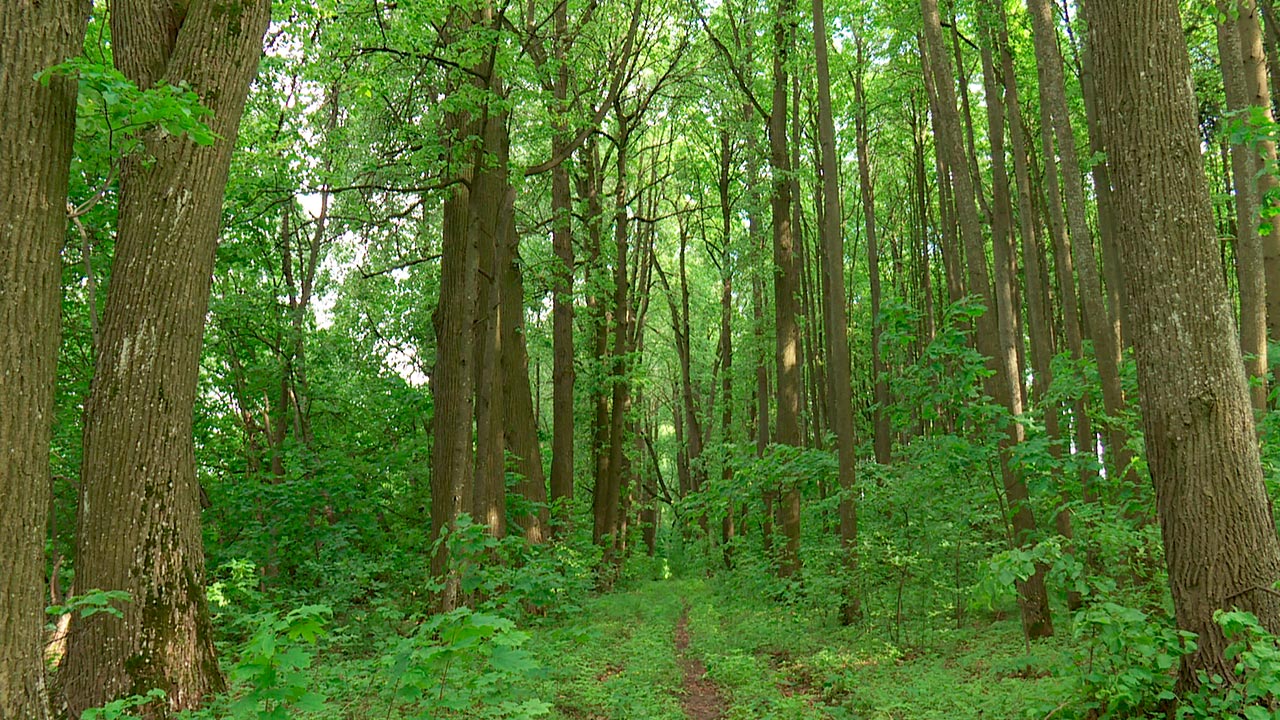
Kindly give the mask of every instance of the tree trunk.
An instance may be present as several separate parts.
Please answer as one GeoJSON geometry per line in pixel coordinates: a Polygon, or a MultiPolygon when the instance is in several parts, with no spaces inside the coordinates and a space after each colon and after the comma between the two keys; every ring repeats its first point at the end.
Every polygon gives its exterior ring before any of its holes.
{"type": "MultiPolygon", "coordinates": [[[[438,346],[435,368],[431,378],[434,407],[433,450],[431,461],[431,539],[434,550],[431,562],[431,576],[444,583],[438,605],[441,611],[451,611],[458,604],[458,578],[450,569],[450,559],[444,537],[453,530],[458,516],[472,511],[474,477],[473,454],[475,302],[478,290],[477,253],[470,235],[469,186],[459,180],[471,171],[461,147],[447,147],[452,152],[450,174],[459,181],[450,188],[443,203],[442,242],[439,303],[432,317],[438,346]]],[[[477,132],[477,124],[467,113],[455,112],[445,116],[445,137],[467,138],[477,132]]]]}
{"type": "MultiPolygon", "coordinates": [[[[799,417],[802,386],[798,315],[799,272],[792,215],[791,166],[787,133],[788,66],[795,39],[795,0],[780,0],[777,18],[774,23],[773,94],[769,126],[772,193],[771,201],[773,237],[775,307],[775,348],[777,409],[775,438],[779,444],[799,448],[802,444],[799,417]]],[[[785,539],[778,570],[782,577],[790,578],[800,571],[799,553],[801,508],[799,492],[793,481],[785,480],[779,507],[779,519],[785,539]]]]}
{"type": "MultiPolygon", "coordinates": [[[[950,71],[942,50],[942,36],[937,0],[921,0],[925,34],[940,114],[938,143],[947,153],[965,253],[970,289],[982,300],[986,310],[978,319],[977,348],[996,372],[986,382],[988,392],[1015,416],[1020,414],[1021,394],[1017,389],[1016,354],[1010,346],[1012,338],[1011,303],[1007,287],[997,297],[992,291],[974,193],[966,167],[965,152],[950,71]]],[[[1021,440],[1021,424],[1010,421],[1006,428],[1007,436],[1002,442],[1001,469],[1005,492],[1013,515],[1014,543],[1023,547],[1034,540],[1035,520],[1029,504],[1027,487],[1010,462],[1009,449],[1021,440]]],[[[1024,632],[1030,637],[1049,636],[1053,633],[1044,581],[1044,568],[1038,567],[1031,577],[1017,583],[1024,632]]],[[[996,93],[987,102],[998,106],[1000,94],[996,93]]]]}
{"type": "MultiPolygon", "coordinates": [[[[1119,376],[1120,356],[1119,338],[1107,307],[1093,247],[1092,235],[1087,222],[1086,204],[1074,132],[1066,100],[1062,58],[1058,48],[1058,38],[1054,16],[1049,0],[1027,0],[1035,40],[1043,119],[1052,129],[1059,154],[1066,224],[1084,308],[1084,324],[1093,343],[1106,414],[1116,418],[1126,407],[1119,376]]],[[[1120,426],[1109,422],[1106,428],[1108,464],[1117,477],[1122,474],[1132,483],[1137,483],[1137,477],[1132,468],[1133,453],[1128,447],[1128,437],[1120,426]]],[[[1046,172],[1050,166],[1046,156],[1046,172]]]]}
{"type": "MultiPolygon", "coordinates": [[[[506,405],[502,366],[505,317],[502,312],[501,284],[504,253],[500,247],[505,241],[506,225],[514,221],[513,193],[510,189],[508,172],[509,140],[506,136],[506,113],[486,107],[482,110],[480,139],[472,165],[473,171],[469,200],[468,232],[477,253],[477,322],[474,348],[476,447],[473,493],[473,511],[475,521],[486,526],[493,537],[504,537],[506,530],[505,495],[505,457],[504,410],[506,405]]],[[[490,80],[486,102],[501,102],[501,89],[495,80],[490,80]]],[[[486,63],[480,70],[481,77],[488,77],[491,67],[486,63]]],[[[486,26],[493,20],[485,17],[486,26]]]]}
{"type": "MultiPolygon", "coordinates": [[[[1271,88],[1268,82],[1267,56],[1263,46],[1258,3],[1254,0],[1237,0],[1236,5],[1238,11],[1236,24],[1244,70],[1246,104],[1257,110],[1262,122],[1254,129],[1260,136],[1257,147],[1263,164],[1273,170],[1253,176],[1260,210],[1274,211],[1275,201],[1267,198],[1273,197],[1280,184],[1274,172],[1277,162],[1276,143],[1269,138],[1270,124],[1274,121],[1271,88]]],[[[1275,218],[1269,218],[1270,231],[1262,236],[1264,265],[1268,338],[1273,342],[1280,342],[1280,232],[1275,218]]],[[[1251,113],[1244,114],[1246,122],[1253,123],[1251,113]]],[[[1263,6],[1269,8],[1272,0],[1264,0],[1263,6]]]]}
{"type": "MultiPolygon", "coordinates": [[[[1234,145],[1231,151],[1231,171],[1235,189],[1234,197],[1236,216],[1236,274],[1238,279],[1240,312],[1240,344],[1246,371],[1251,380],[1250,389],[1252,406],[1259,412],[1265,411],[1267,398],[1266,375],[1267,368],[1266,299],[1263,247],[1257,224],[1260,203],[1254,178],[1261,170],[1256,151],[1247,144],[1234,145]]],[[[1243,112],[1248,105],[1248,96],[1237,24],[1228,20],[1234,3],[1224,0],[1217,0],[1217,44],[1228,112],[1243,112]]]]}
{"type": "MultiPolygon", "coordinates": [[[[861,616],[861,601],[858,591],[858,542],[857,507],[854,495],[856,479],[856,459],[847,312],[845,302],[845,281],[844,243],[834,122],[832,111],[824,0],[812,0],[818,94],[818,133],[821,150],[821,171],[823,207],[822,237],[826,258],[827,279],[824,288],[824,315],[829,319],[827,390],[829,394],[829,417],[836,436],[841,493],[839,502],[840,534],[843,550],[843,595],[841,599],[841,619],[843,624],[851,624],[861,616]]],[[[860,126],[859,140],[860,156],[865,155],[865,126],[860,126]]],[[[874,235],[874,220],[869,223],[869,243],[874,235]]],[[[869,198],[869,187],[864,179],[863,199],[869,198]]],[[[857,77],[858,95],[862,96],[860,73],[857,77]]],[[[858,47],[860,56],[862,46],[859,38],[858,47]]]]}
{"type": "MultiPolygon", "coordinates": [[[[165,688],[170,710],[196,708],[206,695],[225,687],[216,661],[205,595],[199,485],[195,475],[192,422],[201,347],[225,187],[239,123],[269,17],[267,0],[225,5],[160,6],[140,0],[121,0],[114,5],[111,20],[116,65],[141,88],[186,82],[212,111],[210,126],[220,139],[204,148],[185,138],[152,131],[146,139],[147,156],[125,159],[121,176],[115,257],[101,331],[101,345],[85,415],[80,521],[77,537],[77,587],[128,591],[132,597],[119,620],[104,613],[73,621],[64,672],[66,696],[72,716],[121,695],[165,688]]],[[[148,714],[161,717],[165,711],[154,707],[148,714]]]]}
{"type": "Polygon", "coordinates": [[[47,715],[43,652],[45,589],[45,537],[50,500],[49,456],[61,314],[61,270],[59,254],[66,235],[68,178],[75,129],[76,81],[55,77],[46,87],[34,78],[38,72],[80,53],[90,3],[80,0],[58,0],[41,3],[9,2],[0,7],[0,117],[9,119],[0,129],[0,403],[0,446],[6,455],[0,473],[0,566],[5,569],[0,578],[0,718],[44,719],[47,715]]]}
{"type": "Polygon", "coordinates": [[[875,214],[874,190],[871,183],[869,145],[868,112],[864,84],[865,64],[866,60],[863,42],[860,37],[856,40],[859,66],[854,78],[857,111],[856,126],[856,149],[858,162],[861,199],[867,246],[871,301],[872,328],[871,347],[875,408],[873,412],[873,446],[876,462],[885,466],[890,462],[891,448],[891,432],[887,410],[890,401],[886,370],[882,356],[880,311],[881,307],[881,281],[879,269],[879,245],[875,214]]]}
{"type": "MultiPolygon", "coordinates": [[[[726,448],[732,439],[733,411],[732,374],[733,370],[733,346],[732,335],[734,254],[732,250],[733,207],[730,195],[733,163],[732,142],[729,131],[723,130],[720,136],[720,161],[717,187],[721,212],[721,244],[719,258],[721,285],[719,336],[718,342],[721,378],[720,392],[722,404],[721,413],[721,442],[726,448]]],[[[738,498],[736,493],[731,492],[725,504],[721,528],[722,555],[727,569],[732,569],[734,562],[733,553],[737,530],[736,521],[738,498]]],[[[724,452],[721,459],[721,480],[726,489],[731,487],[734,472],[729,453],[724,452]]],[[[749,122],[751,109],[747,107],[747,117],[749,122]]]]}
{"type": "Polygon", "coordinates": [[[514,222],[514,189],[508,187],[504,210],[507,220],[502,234],[504,247],[501,257],[503,280],[502,287],[503,347],[502,364],[504,383],[505,446],[512,455],[520,479],[515,490],[531,505],[530,511],[519,514],[518,523],[527,541],[534,544],[542,543],[548,534],[547,489],[538,434],[538,428],[529,376],[524,310],[525,292],[514,222]]]}
{"type": "MultiPolygon", "coordinates": [[[[1052,362],[1056,349],[1051,301],[1044,279],[1043,261],[1044,255],[1032,194],[1029,144],[1024,131],[1013,56],[1010,50],[1004,11],[999,11],[996,33],[1004,82],[1004,100],[1010,131],[1011,148],[1014,161],[1019,227],[1022,243],[1028,333],[1030,340],[1033,378],[1032,399],[1041,408],[1052,457],[1060,460],[1063,453],[1062,408],[1048,396],[1053,377],[1052,362]]],[[[1073,496],[1063,485],[1062,473],[1055,473],[1062,504],[1055,517],[1056,530],[1069,542],[1074,536],[1072,517],[1068,504],[1073,496]]],[[[1068,590],[1068,608],[1074,611],[1083,603],[1079,592],[1068,590]]]]}
{"type": "MultiPolygon", "coordinates": [[[[553,289],[553,420],[551,474],[551,503],[558,511],[551,530],[560,535],[571,526],[574,491],[574,455],[575,433],[574,394],[576,374],[574,363],[574,318],[573,299],[574,253],[572,231],[572,200],[568,167],[562,162],[552,169],[553,250],[557,260],[553,289]]],[[[569,66],[565,61],[565,45],[568,36],[567,3],[559,3],[555,11],[555,55],[559,64],[553,91],[557,103],[563,108],[569,94],[569,66]]],[[[553,157],[559,157],[567,148],[567,117],[562,115],[557,118],[557,133],[553,141],[553,157]]]]}
{"type": "Polygon", "coordinates": [[[1155,490],[1178,628],[1198,633],[1196,653],[1182,658],[1180,685],[1185,690],[1198,686],[1197,672],[1233,677],[1235,663],[1223,656],[1227,642],[1212,618],[1215,609],[1237,607],[1254,613],[1272,633],[1280,631],[1280,600],[1269,590],[1280,574],[1280,547],[1263,482],[1250,403],[1229,300],[1216,247],[1211,201],[1200,156],[1196,101],[1189,85],[1190,62],[1176,0],[1091,0],[1085,7],[1097,70],[1101,127],[1109,153],[1117,207],[1128,209],[1117,218],[1117,236],[1124,266],[1149,466],[1155,490]],[[1143,108],[1144,123],[1131,122],[1132,109],[1143,108]]]}

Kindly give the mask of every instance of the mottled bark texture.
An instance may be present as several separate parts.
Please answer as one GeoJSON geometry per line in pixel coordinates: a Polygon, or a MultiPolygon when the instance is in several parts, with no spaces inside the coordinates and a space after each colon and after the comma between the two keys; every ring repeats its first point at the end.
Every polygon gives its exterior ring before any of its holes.
{"type": "Polygon", "coordinates": [[[11,0],[0,6],[0,137],[0,409],[0,585],[0,719],[46,717],[43,652],[45,585],[44,543],[49,502],[49,450],[59,337],[61,274],[59,254],[65,236],[68,177],[74,135],[76,83],[63,77],[43,86],[35,78],[37,73],[79,52],[90,4],[82,0],[47,1],[11,0]]]}
{"type": "MultiPolygon", "coordinates": [[[[776,417],[775,442],[796,448],[801,446],[800,401],[802,386],[798,316],[799,267],[792,214],[791,160],[788,151],[787,123],[788,77],[789,58],[795,43],[794,0],[781,0],[774,26],[773,94],[769,131],[772,192],[771,203],[773,235],[775,310],[776,417]]],[[[800,571],[799,551],[801,511],[799,490],[792,486],[783,488],[778,509],[778,520],[785,538],[780,557],[779,570],[781,577],[791,577],[800,571]]]]}
{"type": "MultiPolygon", "coordinates": [[[[171,709],[193,708],[224,684],[216,662],[205,597],[204,562],[200,523],[200,492],[194,467],[192,417],[204,326],[229,165],[249,85],[255,73],[269,16],[269,0],[208,0],[187,5],[131,0],[116,0],[111,15],[114,57],[119,70],[144,89],[161,82],[189,85],[212,112],[210,127],[219,137],[210,147],[157,131],[146,136],[144,155],[123,160],[115,256],[101,330],[101,343],[85,417],[81,504],[77,544],[76,589],[125,590],[132,596],[118,619],[103,613],[73,621],[64,671],[67,702],[73,716],[120,695],[164,689],[171,709]]],[[[154,707],[147,711],[159,717],[164,708],[154,707]]]]}
{"type": "Polygon", "coordinates": [[[1126,208],[1116,219],[1138,375],[1148,460],[1155,489],[1178,627],[1199,634],[1197,651],[1182,660],[1180,682],[1183,689],[1197,686],[1199,670],[1231,677],[1235,663],[1223,657],[1226,641],[1211,617],[1216,609],[1237,607],[1254,613],[1271,632],[1280,631],[1280,599],[1269,590],[1280,576],[1280,549],[1263,483],[1250,403],[1227,290],[1218,253],[1210,196],[1201,161],[1196,102],[1189,82],[1190,62],[1176,0],[1090,0],[1086,7],[1097,72],[1101,127],[1109,154],[1117,208],[1126,208]]]}

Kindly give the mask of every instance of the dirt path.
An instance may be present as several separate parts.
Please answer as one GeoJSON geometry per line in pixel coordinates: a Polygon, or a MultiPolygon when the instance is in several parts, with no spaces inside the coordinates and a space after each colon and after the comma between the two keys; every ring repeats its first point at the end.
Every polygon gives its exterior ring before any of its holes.
{"type": "Polygon", "coordinates": [[[688,629],[689,605],[686,603],[675,630],[675,644],[678,655],[678,662],[683,674],[683,687],[684,693],[681,703],[683,709],[690,720],[720,720],[725,715],[725,704],[716,685],[705,677],[706,669],[702,662],[688,652],[690,637],[688,629]]]}

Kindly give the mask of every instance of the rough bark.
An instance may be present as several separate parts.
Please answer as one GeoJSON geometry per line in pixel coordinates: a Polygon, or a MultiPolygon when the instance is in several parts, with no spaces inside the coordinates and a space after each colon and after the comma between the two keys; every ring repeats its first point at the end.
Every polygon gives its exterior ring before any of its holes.
{"type": "Polygon", "coordinates": [[[1235,662],[1222,657],[1227,642],[1211,617],[1215,609],[1237,607],[1254,613],[1271,632],[1280,631],[1280,602],[1270,589],[1280,575],[1280,550],[1262,477],[1252,414],[1229,299],[1218,254],[1210,197],[1200,154],[1196,102],[1189,84],[1190,62],[1176,0],[1092,0],[1085,6],[1097,70],[1101,127],[1109,151],[1117,206],[1129,209],[1117,218],[1117,233],[1122,259],[1143,410],[1143,424],[1178,627],[1198,634],[1196,653],[1183,658],[1179,684],[1186,690],[1198,685],[1197,671],[1232,677],[1235,662]]]}
{"type": "MultiPolygon", "coordinates": [[[[196,3],[190,7],[120,0],[110,14],[116,66],[141,88],[187,83],[212,112],[210,126],[220,139],[205,148],[185,138],[154,131],[146,136],[146,157],[125,158],[121,175],[115,256],[101,330],[101,345],[85,415],[80,521],[77,536],[77,587],[128,591],[132,597],[119,620],[104,613],[73,621],[64,668],[66,697],[72,715],[121,695],[163,688],[171,710],[197,707],[205,696],[225,686],[216,661],[205,595],[203,550],[200,526],[200,490],[195,474],[192,419],[205,318],[229,164],[250,81],[255,74],[269,15],[268,0],[196,3]]],[[[161,716],[165,710],[151,705],[147,714],[161,716]]]]}
{"type": "MultiPolygon", "coordinates": [[[[774,43],[772,109],[769,121],[770,158],[772,191],[771,204],[773,236],[775,309],[776,416],[775,440],[779,444],[799,448],[802,442],[799,420],[802,385],[798,312],[799,271],[792,214],[791,164],[787,130],[788,66],[795,39],[794,0],[780,0],[773,30],[774,43]]],[[[800,568],[799,552],[801,511],[799,490],[787,482],[781,493],[778,514],[785,540],[778,568],[780,575],[788,578],[797,574],[800,568]]]]}
{"type": "Polygon", "coordinates": [[[502,366],[504,391],[505,444],[520,477],[515,490],[531,505],[530,511],[519,514],[517,521],[526,539],[536,545],[548,537],[547,484],[537,432],[538,427],[530,381],[525,326],[525,292],[514,222],[514,189],[508,188],[504,211],[507,220],[502,232],[503,242],[501,261],[503,276],[502,289],[503,345],[502,366]]]}
{"type": "MultiPolygon", "coordinates": [[[[443,611],[453,610],[459,599],[457,577],[451,573],[447,544],[442,540],[454,527],[459,514],[471,512],[473,483],[474,347],[478,258],[467,227],[470,221],[468,185],[459,181],[469,172],[467,159],[461,146],[454,144],[447,149],[453,152],[451,173],[460,180],[449,189],[443,203],[440,284],[440,300],[432,317],[438,346],[435,368],[431,378],[434,407],[433,448],[431,463],[431,538],[434,549],[431,561],[431,575],[444,584],[437,606],[443,611]]],[[[468,113],[456,112],[445,116],[445,138],[465,139],[476,132],[476,124],[468,113]]],[[[459,14],[458,22],[466,24],[459,14]]]]}
{"type": "Polygon", "coordinates": [[[7,118],[0,130],[0,408],[0,447],[3,453],[0,468],[0,552],[0,662],[0,718],[43,719],[47,714],[43,653],[45,589],[45,537],[50,501],[49,456],[61,314],[61,268],[58,256],[66,235],[68,179],[75,125],[76,81],[59,77],[44,86],[34,78],[38,72],[79,54],[90,4],[81,0],[59,0],[41,3],[9,2],[0,7],[0,118],[7,118]]]}

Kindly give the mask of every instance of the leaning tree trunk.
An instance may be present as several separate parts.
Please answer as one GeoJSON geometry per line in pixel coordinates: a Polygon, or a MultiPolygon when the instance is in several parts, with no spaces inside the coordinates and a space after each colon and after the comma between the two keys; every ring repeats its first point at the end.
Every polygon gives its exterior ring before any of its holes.
{"type": "MultiPolygon", "coordinates": [[[[1066,226],[1084,310],[1084,324],[1093,343],[1106,414],[1114,419],[1124,411],[1125,403],[1119,370],[1120,358],[1119,334],[1111,318],[1119,308],[1108,309],[1093,247],[1092,233],[1088,225],[1086,203],[1074,131],[1066,98],[1062,56],[1059,50],[1054,11],[1048,0],[1026,0],[1031,18],[1036,49],[1043,119],[1052,129],[1059,155],[1066,226]]],[[[1133,453],[1128,447],[1128,434],[1114,421],[1106,425],[1106,451],[1110,470],[1136,484],[1138,479],[1132,468],[1133,453]]],[[[1052,159],[1046,154],[1046,173],[1052,159]]]]}
{"type": "MultiPolygon", "coordinates": [[[[937,142],[947,152],[971,292],[981,298],[987,310],[978,318],[977,345],[995,372],[986,383],[988,392],[1015,416],[1021,412],[1021,393],[1018,389],[1016,352],[1011,346],[1012,310],[1009,283],[1005,283],[999,299],[992,290],[974,192],[966,166],[965,153],[951,73],[942,50],[942,33],[936,0],[921,0],[925,37],[937,99],[940,116],[938,126],[943,131],[937,142]]],[[[1008,451],[1021,440],[1021,425],[1011,419],[1006,438],[1001,443],[1001,469],[1004,488],[1011,510],[1015,545],[1024,546],[1033,541],[1036,529],[1026,484],[1013,465],[1008,451]]],[[[1050,636],[1053,632],[1044,580],[1044,568],[1038,567],[1028,579],[1018,581],[1018,595],[1024,632],[1030,637],[1050,636]]],[[[987,102],[998,103],[999,95],[995,94],[987,102]]]]}
{"type": "Polygon", "coordinates": [[[1199,685],[1198,672],[1233,677],[1235,662],[1223,656],[1227,642],[1212,617],[1216,610],[1236,607],[1254,613],[1271,632],[1280,631],[1280,599],[1270,589],[1280,575],[1280,549],[1263,481],[1246,381],[1237,344],[1231,304],[1223,278],[1209,192],[1200,155],[1196,101],[1189,83],[1190,62],[1176,0],[1092,0],[1085,6],[1097,68],[1101,127],[1109,154],[1117,206],[1128,210],[1117,217],[1117,237],[1124,267],[1149,466],[1155,488],[1177,625],[1198,635],[1196,652],[1183,658],[1179,684],[1186,690],[1199,685]],[[1140,107],[1144,122],[1133,122],[1132,112],[1140,107]]]}
{"type": "Polygon", "coordinates": [[[76,82],[66,78],[54,79],[46,87],[34,78],[38,72],[79,53],[90,3],[80,0],[59,0],[42,3],[8,2],[0,7],[0,118],[9,119],[0,128],[0,409],[0,445],[5,456],[0,468],[0,580],[0,718],[44,718],[48,712],[44,685],[43,638],[45,594],[45,532],[50,501],[49,446],[53,416],[61,305],[61,268],[58,256],[65,237],[68,177],[75,126],[76,82]]]}
{"type": "Polygon", "coordinates": [[[73,621],[63,673],[68,704],[73,715],[121,695],[164,688],[171,710],[192,708],[224,684],[215,656],[205,593],[199,486],[195,475],[192,422],[202,339],[226,182],[237,130],[269,17],[269,0],[167,6],[141,0],[117,0],[111,16],[116,65],[141,88],[187,83],[213,112],[210,124],[219,140],[205,148],[186,138],[153,131],[146,138],[146,157],[126,158],[121,176],[115,257],[101,331],[101,344],[85,416],[80,522],[77,537],[77,588],[128,591],[132,597],[119,620],[104,613],[73,621]]]}

